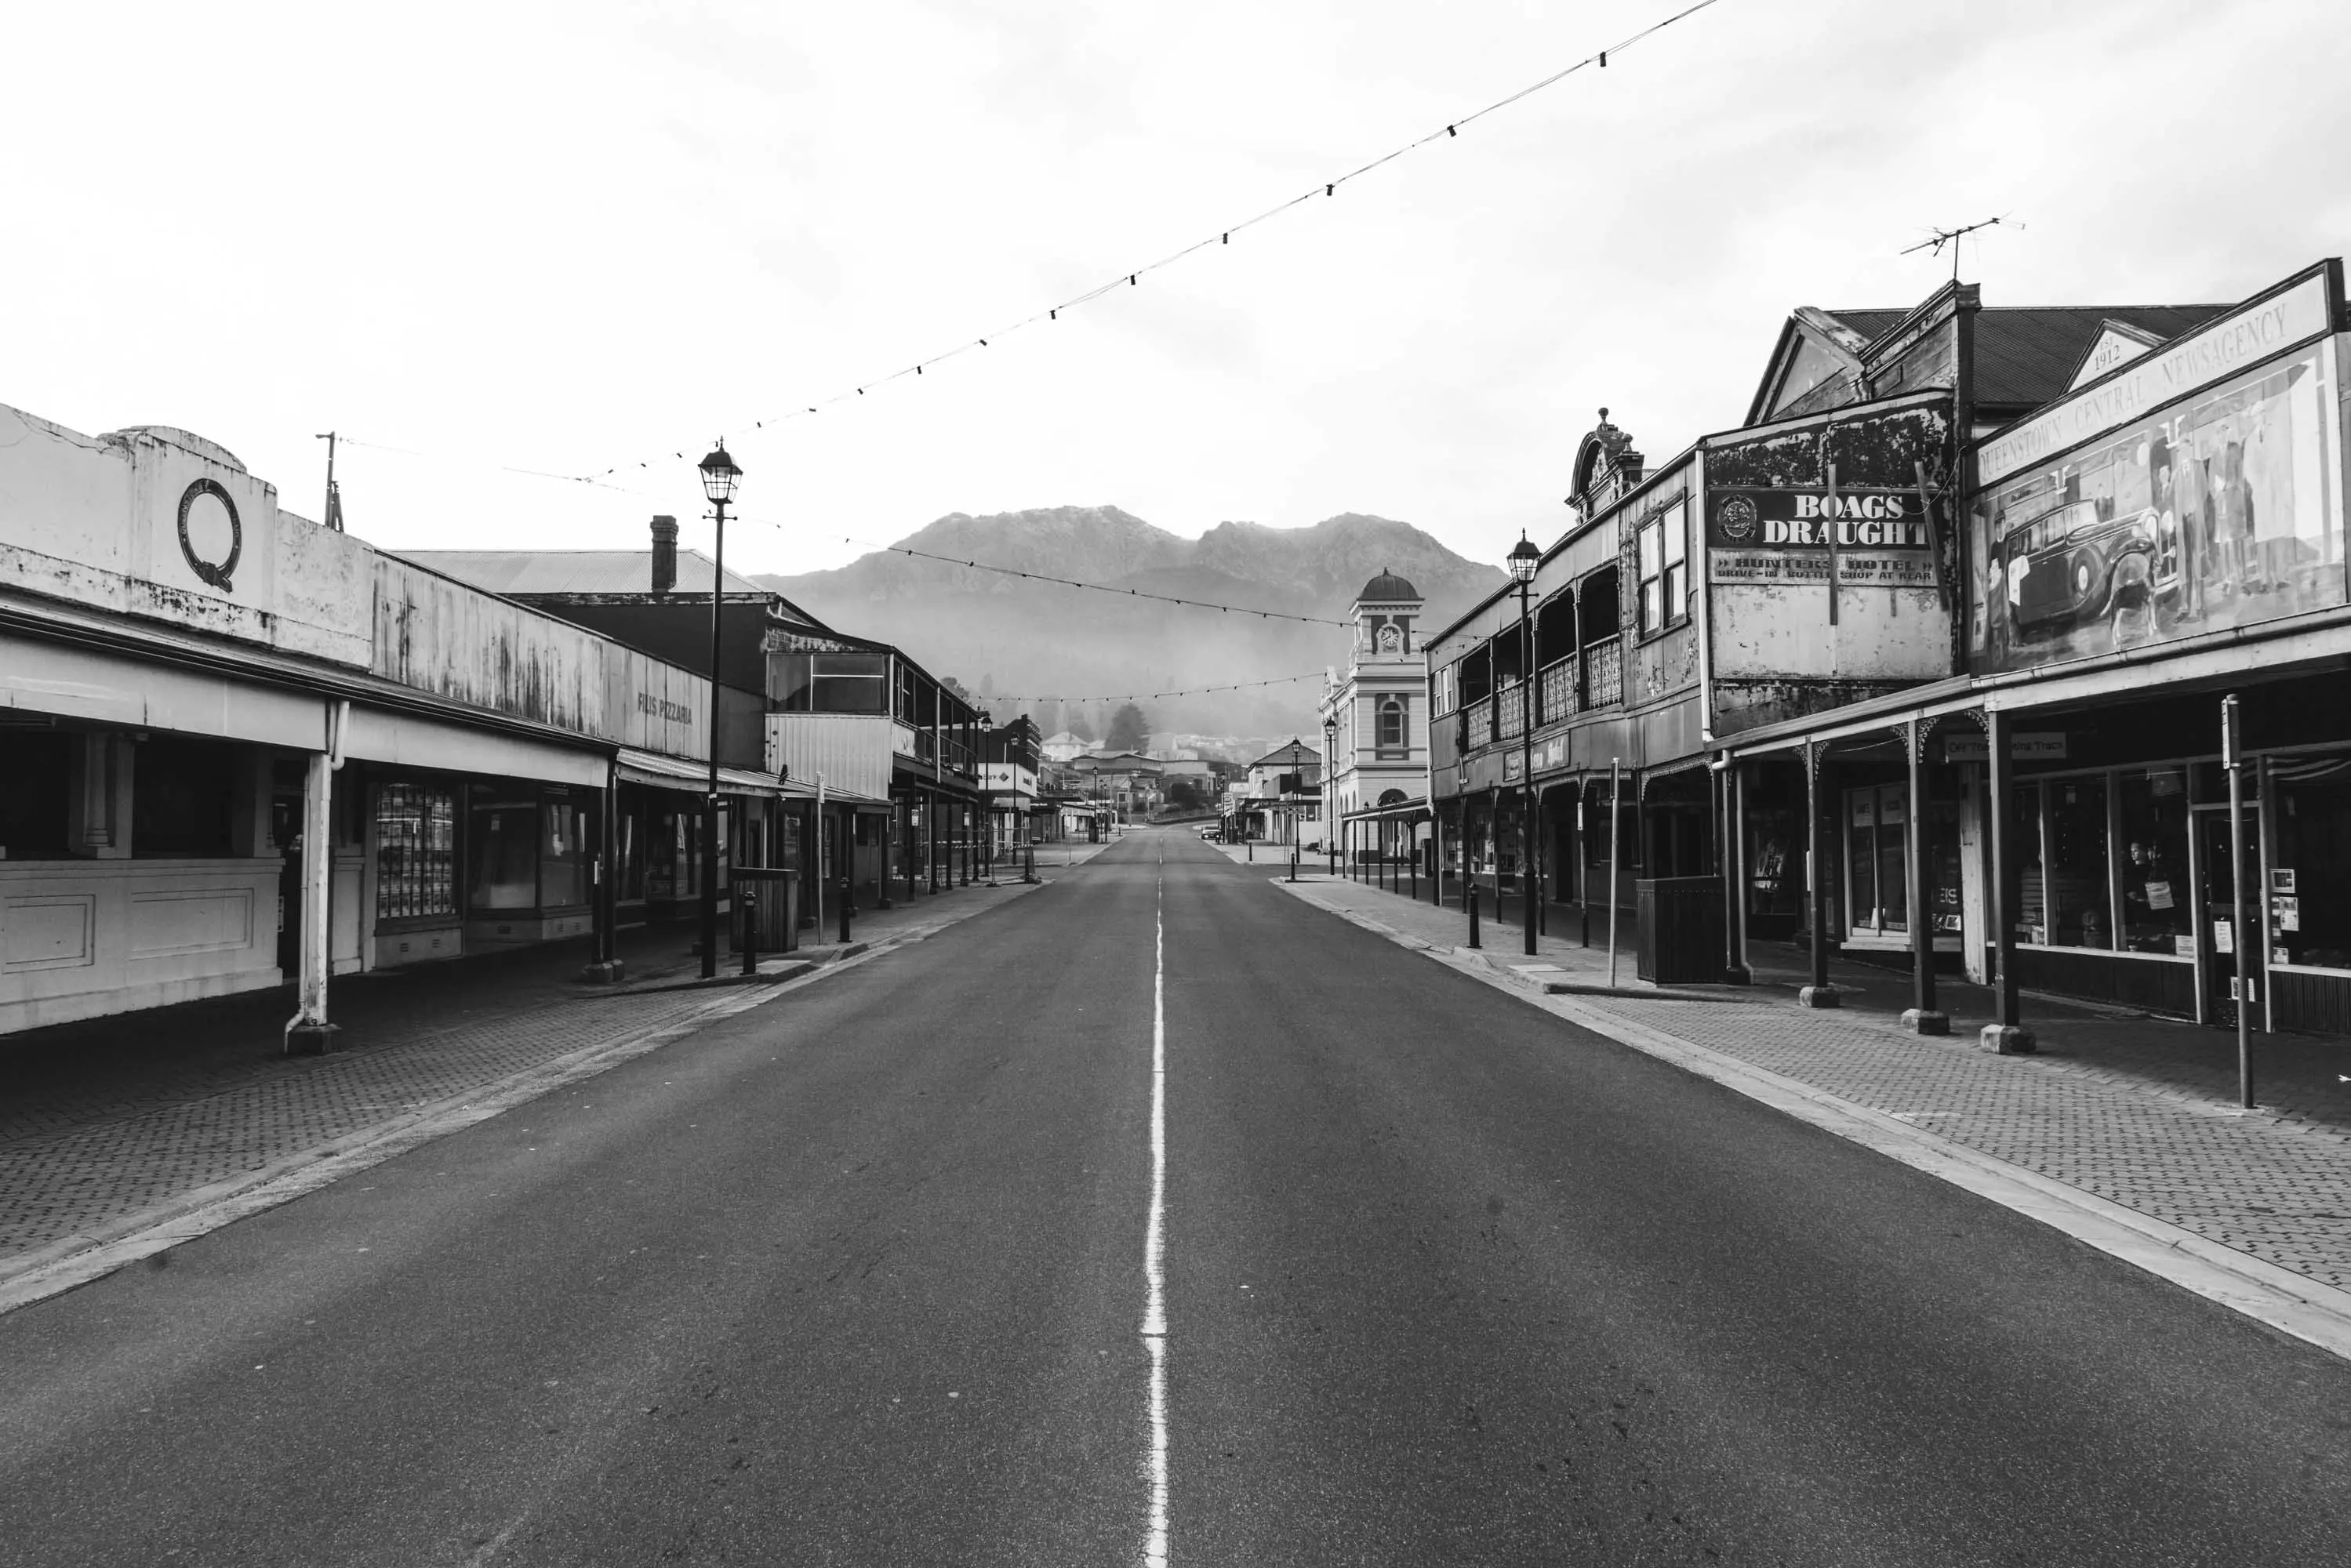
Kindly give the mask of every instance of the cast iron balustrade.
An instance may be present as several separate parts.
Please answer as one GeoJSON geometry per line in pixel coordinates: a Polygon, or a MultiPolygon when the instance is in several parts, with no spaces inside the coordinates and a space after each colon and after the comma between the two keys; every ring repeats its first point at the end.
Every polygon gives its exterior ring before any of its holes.
{"type": "Polygon", "coordinates": [[[1473,751],[1491,743],[1494,738],[1494,701],[1488,696],[1471,704],[1467,707],[1467,748],[1473,751]]]}
{"type": "Polygon", "coordinates": [[[1527,711],[1527,686],[1523,681],[1506,687],[1498,695],[1499,709],[1499,736],[1506,739],[1518,737],[1525,730],[1527,711]]]}
{"type": "Polygon", "coordinates": [[[1619,704],[1622,700],[1622,644],[1620,639],[1611,639],[1587,645],[1583,653],[1588,680],[1586,707],[1593,707],[1619,704]]]}
{"type": "Polygon", "coordinates": [[[1539,676],[1540,702],[1540,725],[1547,726],[1565,718],[1576,711],[1577,674],[1575,655],[1571,654],[1544,667],[1539,676]]]}

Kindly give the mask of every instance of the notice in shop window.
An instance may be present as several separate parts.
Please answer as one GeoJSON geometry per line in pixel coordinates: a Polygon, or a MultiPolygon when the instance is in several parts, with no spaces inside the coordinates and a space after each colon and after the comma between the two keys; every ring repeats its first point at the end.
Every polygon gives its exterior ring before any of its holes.
{"type": "Polygon", "coordinates": [[[2147,896],[2150,910],[2168,910],[2175,907],[2171,884],[2167,881],[2157,881],[2147,883],[2147,896]]]}

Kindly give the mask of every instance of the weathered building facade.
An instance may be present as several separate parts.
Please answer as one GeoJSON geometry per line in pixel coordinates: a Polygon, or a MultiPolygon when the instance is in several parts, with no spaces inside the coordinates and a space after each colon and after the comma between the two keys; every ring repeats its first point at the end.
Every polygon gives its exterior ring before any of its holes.
{"type": "MultiPolygon", "coordinates": [[[[588,933],[599,921],[597,866],[619,766],[632,756],[669,768],[705,757],[710,686],[700,675],[317,526],[278,507],[277,492],[222,447],[185,432],[148,426],[90,438],[13,409],[0,408],[0,1031],[277,985],[300,974],[306,1016],[322,1004],[327,976],[588,933]]],[[[725,787],[756,801],[772,792],[756,751],[728,756],[725,787]]]]}

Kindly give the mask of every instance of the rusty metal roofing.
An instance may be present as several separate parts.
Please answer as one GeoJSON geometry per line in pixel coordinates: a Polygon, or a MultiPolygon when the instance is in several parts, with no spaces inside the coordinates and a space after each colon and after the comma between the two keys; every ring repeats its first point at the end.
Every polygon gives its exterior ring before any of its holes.
{"type": "MultiPolygon", "coordinates": [[[[2234,308],[2224,304],[2180,306],[1987,307],[1976,313],[1974,332],[1975,403],[1980,408],[2036,408],[2065,394],[2077,367],[2108,319],[2124,322],[2169,341],[2234,308]]],[[[1827,312],[1866,340],[1875,340],[1912,314],[1903,309],[1837,309],[1827,312]]]]}

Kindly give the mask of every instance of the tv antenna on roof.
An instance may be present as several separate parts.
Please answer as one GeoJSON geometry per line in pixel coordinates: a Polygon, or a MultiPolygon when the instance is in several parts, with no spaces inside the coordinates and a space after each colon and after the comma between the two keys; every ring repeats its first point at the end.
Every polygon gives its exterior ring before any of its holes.
{"type": "Polygon", "coordinates": [[[1950,230],[1933,229],[1931,239],[1905,249],[1898,254],[1907,255],[1924,249],[1938,255],[1946,244],[1949,245],[1953,252],[1953,282],[1958,282],[1959,260],[1959,240],[1965,235],[1991,226],[2008,226],[2021,231],[2026,226],[2021,223],[2009,222],[2003,214],[1950,230]]]}

